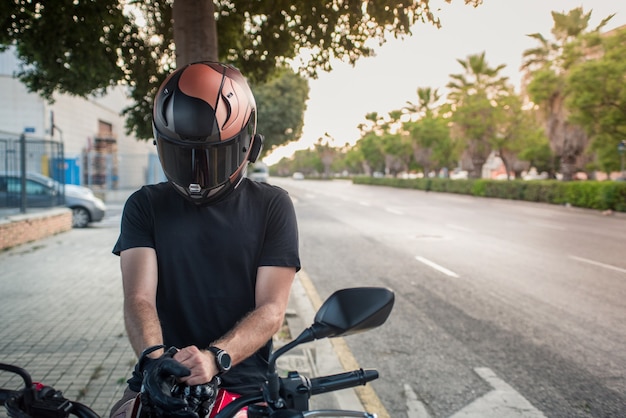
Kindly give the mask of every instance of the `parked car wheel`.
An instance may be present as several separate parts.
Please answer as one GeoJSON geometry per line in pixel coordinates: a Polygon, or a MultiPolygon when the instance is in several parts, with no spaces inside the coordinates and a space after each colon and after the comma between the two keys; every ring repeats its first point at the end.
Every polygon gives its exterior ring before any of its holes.
{"type": "Polygon", "coordinates": [[[72,210],[72,226],[76,228],[86,228],[90,221],[90,217],[89,213],[85,208],[81,207],[73,207],[72,210]]]}

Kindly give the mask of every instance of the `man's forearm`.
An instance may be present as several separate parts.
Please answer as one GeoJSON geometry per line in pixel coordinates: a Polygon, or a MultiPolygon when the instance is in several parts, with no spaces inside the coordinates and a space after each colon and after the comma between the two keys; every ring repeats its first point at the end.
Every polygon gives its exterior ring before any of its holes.
{"type": "MultiPolygon", "coordinates": [[[[144,349],[151,346],[163,344],[162,332],[157,314],[154,306],[146,302],[134,300],[125,302],[124,307],[124,311],[125,325],[130,343],[137,356],[139,356],[144,349]]],[[[160,355],[160,350],[153,355],[155,356],[160,355]]]]}
{"type": "Polygon", "coordinates": [[[265,344],[279,330],[284,318],[284,312],[271,305],[264,305],[251,312],[247,315],[229,332],[224,336],[213,343],[216,346],[227,351],[230,355],[234,364],[237,364],[249,357],[265,344]]]}

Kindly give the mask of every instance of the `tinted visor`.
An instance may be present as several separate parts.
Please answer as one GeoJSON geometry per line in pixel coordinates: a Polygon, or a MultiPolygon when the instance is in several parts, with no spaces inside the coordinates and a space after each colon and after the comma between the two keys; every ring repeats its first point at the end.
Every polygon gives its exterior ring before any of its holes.
{"type": "Polygon", "coordinates": [[[158,152],[162,167],[168,179],[192,193],[200,193],[219,186],[228,182],[230,178],[246,160],[250,144],[251,136],[247,129],[228,141],[209,144],[193,144],[174,141],[157,134],[156,137],[158,152]]]}

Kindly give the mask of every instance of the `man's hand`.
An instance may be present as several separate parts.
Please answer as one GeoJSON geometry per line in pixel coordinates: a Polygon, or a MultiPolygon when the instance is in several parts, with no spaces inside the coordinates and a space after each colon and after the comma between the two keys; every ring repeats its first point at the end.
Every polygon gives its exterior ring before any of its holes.
{"type": "Polygon", "coordinates": [[[140,356],[138,361],[135,366],[131,378],[127,382],[131,390],[135,392],[139,392],[144,378],[144,374],[150,370],[163,355],[163,345],[157,345],[145,349],[140,356]]]}
{"type": "Polygon", "coordinates": [[[186,399],[172,396],[172,381],[171,377],[182,378],[189,375],[189,370],[178,362],[168,356],[163,356],[155,361],[150,370],[146,372],[141,389],[141,398],[142,406],[157,416],[184,418],[199,418],[194,407],[190,406],[186,399]]]}
{"type": "Polygon", "coordinates": [[[191,371],[190,375],[180,379],[180,381],[190,386],[204,384],[210,382],[219,372],[213,354],[205,350],[201,350],[194,346],[189,346],[179,350],[174,356],[173,358],[186,367],[191,371]]]}

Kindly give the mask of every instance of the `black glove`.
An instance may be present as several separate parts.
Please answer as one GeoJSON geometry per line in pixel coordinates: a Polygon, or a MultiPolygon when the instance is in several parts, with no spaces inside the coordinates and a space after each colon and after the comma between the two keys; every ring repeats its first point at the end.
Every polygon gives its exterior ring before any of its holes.
{"type": "Polygon", "coordinates": [[[148,357],[149,354],[160,349],[166,348],[164,345],[157,345],[145,349],[140,356],[139,359],[134,368],[131,378],[127,380],[128,385],[130,390],[139,393],[141,389],[142,381],[143,383],[144,373],[148,372],[151,368],[159,359],[152,358],[148,357]]]}
{"type": "Polygon", "coordinates": [[[150,412],[149,416],[164,417],[173,417],[198,418],[198,414],[193,411],[186,399],[172,396],[172,388],[176,383],[178,378],[189,376],[191,372],[189,369],[166,354],[153,363],[149,371],[144,372],[144,377],[143,384],[141,388],[141,401],[142,407],[150,412]]]}

